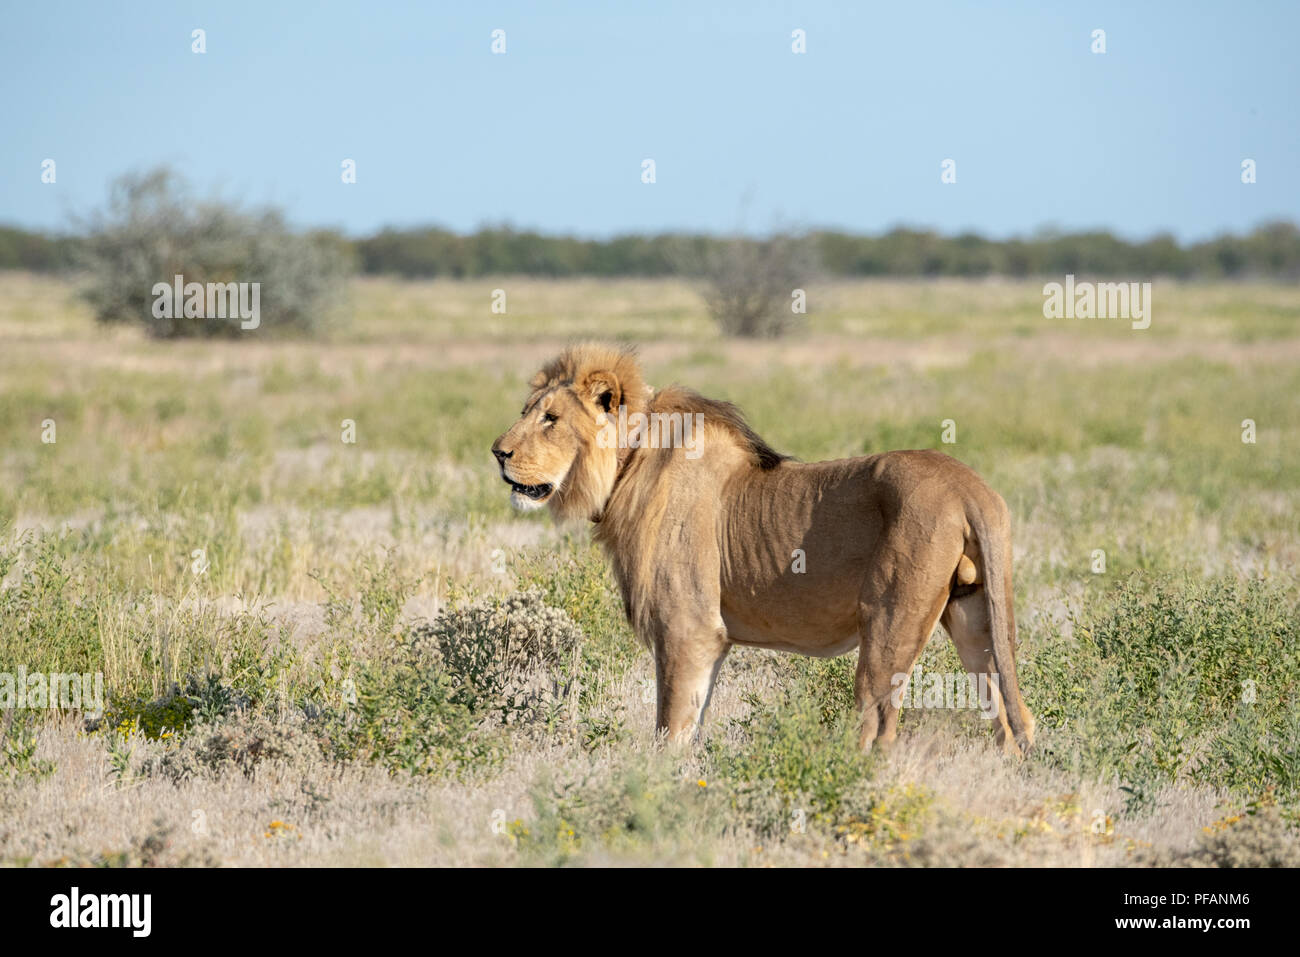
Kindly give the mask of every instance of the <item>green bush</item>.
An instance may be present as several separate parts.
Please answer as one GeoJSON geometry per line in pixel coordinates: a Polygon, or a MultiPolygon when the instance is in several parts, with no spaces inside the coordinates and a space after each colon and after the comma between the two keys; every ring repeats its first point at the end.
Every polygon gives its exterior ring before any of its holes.
{"type": "Polygon", "coordinates": [[[215,675],[200,677],[191,675],[186,677],[184,685],[174,685],[168,693],[151,700],[139,695],[128,698],[117,698],[109,702],[102,719],[87,721],[90,730],[111,729],[123,735],[139,732],[151,741],[182,734],[195,724],[215,724],[233,713],[247,709],[254,702],[246,693],[215,675]]]}
{"type": "Polygon", "coordinates": [[[38,745],[36,734],[37,721],[29,711],[7,709],[0,713],[0,780],[28,778],[40,779],[54,773],[55,767],[52,762],[37,757],[38,745]]]}
{"type": "Polygon", "coordinates": [[[621,668],[637,660],[645,649],[633,634],[628,624],[619,591],[603,552],[584,535],[580,538],[569,534],[560,547],[550,545],[526,551],[515,558],[510,568],[520,583],[521,589],[538,588],[542,590],[546,603],[563,610],[576,622],[581,622],[587,640],[584,644],[584,656],[621,668]]]}
{"type": "Polygon", "coordinates": [[[292,233],[280,212],[272,209],[250,211],[220,200],[195,200],[181,181],[164,167],[140,174],[128,174],[115,181],[106,210],[95,212],[84,225],[85,239],[77,246],[78,264],[89,274],[85,295],[100,321],[136,323],[158,337],[308,334],[319,331],[339,303],[350,262],[343,247],[323,236],[292,233]],[[153,313],[155,283],[171,284],[175,275],[183,275],[185,283],[260,283],[259,326],[241,330],[241,318],[186,318],[177,310],[174,318],[156,318],[153,313]]]}
{"type": "Polygon", "coordinates": [[[815,662],[798,669],[796,678],[771,702],[751,695],[749,713],[732,721],[740,742],[726,740],[720,735],[711,736],[707,745],[714,779],[731,790],[733,807],[760,833],[777,834],[789,829],[793,815],[813,824],[833,825],[853,816],[859,786],[869,782],[876,753],[862,754],[858,746],[859,723],[852,708],[845,708],[834,691],[834,682],[826,682],[828,663],[815,662]]]}
{"type": "Polygon", "coordinates": [[[708,844],[697,839],[702,835],[717,836],[728,824],[724,806],[709,793],[707,782],[679,775],[665,758],[652,756],[630,759],[609,770],[578,779],[555,783],[544,779],[533,789],[534,819],[509,822],[506,830],[524,856],[540,863],[554,865],[595,856],[598,860],[607,854],[674,861],[682,855],[700,855],[708,844]]]}
{"type": "Polygon", "coordinates": [[[511,566],[523,589],[540,588],[546,603],[564,611],[574,622],[581,622],[584,638],[580,646],[581,661],[578,666],[578,710],[587,748],[594,748],[623,739],[627,733],[617,698],[608,689],[623,680],[629,671],[645,654],[644,646],[634,637],[626,619],[622,601],[606,559],[598,547],[586,540],[578,540],[569,535],[561,547],[552,546],[526,551],[511,566]]]}
{"type": "Polygon", "coordinates": [[[355,700],[346,700],[341,706],[310,708],[313,725],[324,740],[327,754],[334,759],[372,761],[393,772],[402,771],[413,774],[447,774],[465,776],[498,768],[505,753],[505,741],[499,736],[483,729],[483,718],[457,699],[453,679],[439,669],[424,647],[412,642],[397,641],[388,652],[356,667],[355,700]]]}
{"type": "Polygon", "coordinates": [[[383,652],[356,667],[353,698],[335,706],[310,705],[312,719],[333,758],[372,760],[390,769],[419,774],[467,774],[489,772],[499,767],[508,743],[499,730],[501,725],[525,725],[541,734],[573,719],[575,678],[582,648],[582,633],[565,612],[547,605],[540,589],[532,588],[500,600],[484,600],[444,612],[436,621],[390,641],[383,652]]]}
{"type": "Polygon", "coordinates": [[[1151,580],[1136,574],[1120,584],[1104,603],[1075,618],[1073,638],[1054,634],[1026,649],[1020,677],[1043,734],[1035,759],[1082,773],[1118,777],[1132,808],[1149,805],[1158,786],[1183,780],[1222,787],[1253,797],[1272,787],[1281,801],[1300,798],[1300,723],[1294,703],[1300,690],[1300,620],[1294,598],[1275,585],[1254,581],[1164,578],[1151,580]]]}

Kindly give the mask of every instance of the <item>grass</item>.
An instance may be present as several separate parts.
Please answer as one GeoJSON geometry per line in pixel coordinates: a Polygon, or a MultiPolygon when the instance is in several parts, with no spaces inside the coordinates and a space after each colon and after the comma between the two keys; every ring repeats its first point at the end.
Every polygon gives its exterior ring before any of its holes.
{"type": "MultiPolygon", "coordinates": [[[[779,344],[721,341],[691,289],[668,281],[355,282],[348,296],[353,322],[314,342],[160,342],[95,326],[68,286],[41,277],[0,275],[0,672],[104,672],[105,714],[0,711],[0,864],[873,864],[1230,864],[1290,860],[1300,793],[1297,689],[1300,427],[1293,398],[1300,386],[1300,291],[1284,285],[1156,284],[1153,327],[1043,320],[1039,283],[855,281],[811,289],[807,325],[779,344]],[[809,461],[903,447],[939,447],[973,465],[1007,498],[1013,517],[1022,681],[1042,745],[1023,765],[1003,762],[975,712],[906,710],[893,754],[863,758],[853,751],[852,656],[825,662],[737,649],[725,665],[701,744],[662,752],[653,743],[653,667],[627,626],[608,571],[585,531],[511,513],[486,448],[517,412],[527,375],[563,342],[586,336],[638,342],[652,383],[682,382],[744,406],[754,427],[778,448],[809,461]],[[509,315],[489,313],[492,289],[508,290],[509,315]],[[520,626],[526,639],[507,655],[502,636],[520,626]],[[941,443],[943,420],[956,422],[957,443],[941,443]],[[1256,442],[1242,443],[1243,419],[1256,422],[1256,442]]],[[[941,632],[921,659],[926,671],[960,670],[941,632]]]]}

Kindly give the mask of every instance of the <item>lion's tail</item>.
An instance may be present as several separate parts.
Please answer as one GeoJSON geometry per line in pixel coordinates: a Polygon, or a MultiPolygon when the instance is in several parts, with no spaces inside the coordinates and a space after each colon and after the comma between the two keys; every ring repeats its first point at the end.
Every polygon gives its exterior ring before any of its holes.
{"type": "Polygon", "coordinates": [[[998,520],[990,526],[989,509],[977,507],[970,510],[968,520],[973,530],[983,561],[984,589],[989,615],[994,661],[998,670],[999,686],[1008,722],[1021,755],[1027,755],[1032,739],[1032,727],[1025,722],[1025,711],[1017,679],[1014,649],[1016,632],[1012,599],[1011,565],[1009,523],[1005,503],[994,495],[998,520]]]}

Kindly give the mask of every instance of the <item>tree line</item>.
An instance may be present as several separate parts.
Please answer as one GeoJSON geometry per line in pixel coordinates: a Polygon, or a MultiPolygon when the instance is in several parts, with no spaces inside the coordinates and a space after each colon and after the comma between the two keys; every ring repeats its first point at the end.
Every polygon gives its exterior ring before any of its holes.
{"type": "MultiPolygon", "coordinates": [[[[1068,273],[1111,277],[1248,278],[1300,279],[1300,230],[1291,222],[1273,222],[1242,235],[1227,235],[1183,245],[1167,234],[1134,243],[1103,231],[1070,233],[1043,232],[1027,239],[994,240],[970,233],[949,237],[930,231],[900,227],[876,236],[819,230],[792,237],[821,274],[835,277],[886,276],[910,277],[1057,276],[1068,273]]],[[[709,262],[736,242],[762,245],[763,241],[683,234],[627,235],[604,239],[581,239],[498,226],[463,234],[440,228],[386,229],[366,238],[350,238],[331,230],[314,230],[309,234],[314,243],[329,247],[359,273],[414,278],[469,278],[494,275],[621,277],[700,276],[709,262]]],[[[91,238],[72,234],[56,235],[0,226],[0,268],[52,272],[75,268],[91,238]]]]}

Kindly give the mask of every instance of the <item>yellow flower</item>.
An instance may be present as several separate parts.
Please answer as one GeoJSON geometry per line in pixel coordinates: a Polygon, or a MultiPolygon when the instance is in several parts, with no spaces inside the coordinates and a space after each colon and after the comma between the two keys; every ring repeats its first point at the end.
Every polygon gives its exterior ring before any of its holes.
{"type": "Polygon", "coordinates": [[[699,779],[697,783],[699,787],[703,788],[707,787],[707,783],[705,779],[699,779]]]}

